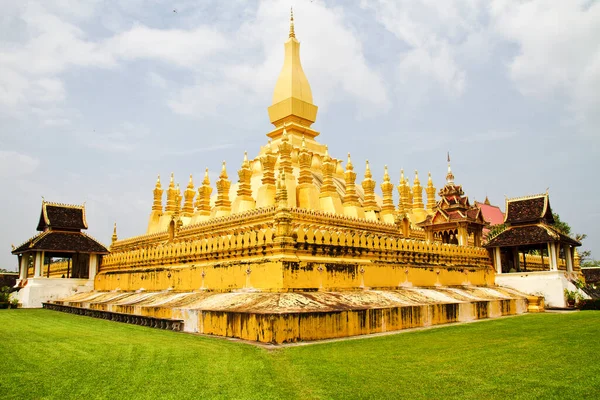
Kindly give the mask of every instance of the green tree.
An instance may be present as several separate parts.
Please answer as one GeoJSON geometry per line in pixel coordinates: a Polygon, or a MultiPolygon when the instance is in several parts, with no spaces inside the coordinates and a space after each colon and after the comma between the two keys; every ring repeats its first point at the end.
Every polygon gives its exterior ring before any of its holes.
{"type": "MultiPolygon", "coordinates": [[[[561,220],[559,214],[553,213],[554,221],[555,219],[554,227],[560,232],[580,242],[586,239],[587,234],[582,234],[578,233],[572,234],[571,232],[572,230],[569,224],[561,220]]],[[[600,263],[600,261],[593,260],[589,260],[591,257],[591,250],[585,250],[579,251],[580,263],[582,267],[588,263],[600,263]]]]}
{"type": "Polygon", "coordinates": [[[590,260],[581,263],[581,268],[600,268],[600,260],[590,260]]]}
{"type": "Polygon", "coordinates": [[[506,229],[506,225],[504,224],[496,224],[498,225],[494,225],[490,226],[490,230],[487,234],[485,240],[489,241],[501,233],[506,229]]]}

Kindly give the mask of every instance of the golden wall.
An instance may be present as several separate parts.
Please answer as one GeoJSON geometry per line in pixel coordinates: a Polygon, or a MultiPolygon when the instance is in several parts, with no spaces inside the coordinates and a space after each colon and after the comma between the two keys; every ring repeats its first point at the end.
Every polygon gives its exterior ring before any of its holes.
{"type": "Polygon", "coordinates": [[[396,225],[328,215],[324,213],[292,209],[277,209],[273,207],[258,211],[254,209],[246,219],[243,214],[223,218],[181,229],[170,239],[167,232],[130,239],[113,244],[111,254],[105,257],[95,283],[95,290],[119,290],[129,291],[143,289],[152,291],[170,289],[178,291],[206,290],[223,291],[246,289],[270,291],[319,290],[346,290],[364,287],[379,287],[455,285],[494,285],[494,276],[488,251],[480,248],[428,242],[404,238],[396,225]]]}

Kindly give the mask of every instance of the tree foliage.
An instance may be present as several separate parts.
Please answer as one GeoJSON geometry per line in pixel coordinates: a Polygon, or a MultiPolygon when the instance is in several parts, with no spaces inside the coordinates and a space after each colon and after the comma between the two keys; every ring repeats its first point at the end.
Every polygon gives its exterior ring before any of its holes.
{"type": "MultiPolygon", "coordinates": [[[[572,230],[569,224],[561,220],[559,214],[553,212],[554,221],[555,219],[554,226],[557,230],[566,235],[571,237],[576,240],[580,242],[587,238],[587,234],[583,234],[577,233],[571,234],[572,230]]],[[[590,260],[589,262],[588,260],[591,256],[591,251],[587,250],[579,251],[580,262],[582,267],[588,263],[600,263],[600,261],[590,260]]]]}
{"type": "Polygon", "coordinates": [[[490,226],[490,231],[487,233],[486,240],[489,241],[501,233],[506,229],[506,225],[504,224],[496,224],[498,225],[494,225],[490,226]]]}

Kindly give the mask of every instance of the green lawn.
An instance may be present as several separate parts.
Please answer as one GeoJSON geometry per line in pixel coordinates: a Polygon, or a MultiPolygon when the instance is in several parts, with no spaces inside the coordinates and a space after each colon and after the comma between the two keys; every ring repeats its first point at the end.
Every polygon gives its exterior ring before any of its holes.
{"type": "Polygon", "coordinates": [[[272,351],[241,343],[152,329],[44,310],[0,310],[0,398],[55,398],[59,399],[120,398],[257,398],[462,398],[527,398],[546,399],[551,398],[600,399],[600,312],[591,311],[566,314],[537,314],[365,339],[285,348],[272,351]]]}

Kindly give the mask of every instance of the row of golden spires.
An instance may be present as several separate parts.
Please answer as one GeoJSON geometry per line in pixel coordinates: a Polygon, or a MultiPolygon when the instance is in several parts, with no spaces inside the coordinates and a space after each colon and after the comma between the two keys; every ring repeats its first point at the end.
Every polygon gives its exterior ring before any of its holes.
{"type": "MultiPolygon", "coordinates": [[[[180,185],[174,183],[174,176],[172,172],[167,192],[167,201],[164,212],[181,212],[183,216],[190,216],[196,212],[207,216],[211,214],[210,199],[213,191],[210,180],[208,167],[206,168],[203,181],[196,192],[191,174],[188,183],[182,197],[180,185]]],[[[361,184],[364,192],[363,208],[380,212],[394,211],[393,194],[394,185],[391,181],[387,165],[384,168],[383,182],[381,183],[382,199],[382,207],[377,203],[375,192],[376,184],[367,159],[364,178],[361,184]]],[[[398,187],[399,196],[398,211],[402,213],[410,212],[414,209],[425,209],[422,193],[423,189],[416,170],[412,188],[402,169],[398,187]]],[[[349,152],[344,175],[345,193],[342,199],[343,204],[361,206],[355,183],[356,176],[349,152]]],[[[231,185],[226,168],[226,161],[223,161],[219,178],[216,183],[217,195],[215,206],[227,209],[231,207],[229,192],[231,185]]],[[[246,151],[241,167],[238,171],[238,185],[237,196],[252,199],[251,183],[252,171],[246,151]]],[[[323,182],[319,192],[332,194],[337,191],[333,181],[335,166],[326,150],[322,165],[323,182]]],[[[297,184],[313,184],[310,156],[304,145],[298,155],[300,170],[297,184]]],[[[263,184],[276,184],[275,170],[276,154],[268,154],[259,160],[264,167],[262,179],[263,184]]],[[[435,189],[429,172],[426,190],[427,198],[426,210],[433,211],[436,205],[435,189]]],[[[159,175],[154,190],[153,211],[163,211],[162,200],[163,191],[159,175]]],[[[291,161],[285,156],[280,158],[280,175],[286,173],[293,177],[291,161]]],[[[282,154],[288,153],[284,147],[282,154]]]]}

